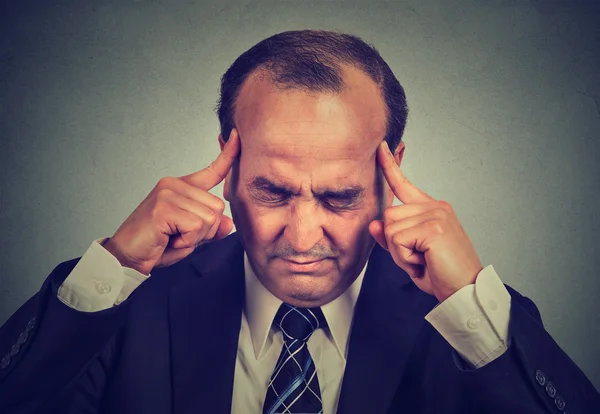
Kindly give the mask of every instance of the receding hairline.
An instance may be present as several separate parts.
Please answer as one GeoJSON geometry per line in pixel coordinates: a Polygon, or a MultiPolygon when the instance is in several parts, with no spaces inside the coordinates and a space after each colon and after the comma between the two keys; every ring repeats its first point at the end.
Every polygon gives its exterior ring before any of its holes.
{"type": "Polygon", "coordinates": [[[330,87],[330,86],[318,88],[312,87],[305,87],[284,82],[278,80],[277,74],[272,72],[266,65],[261,65],[254,69],[246,78],[240,86],[231,107],[233,124],[237,128],[237,110],[239,99],[243,92],[252,82],[266,82],[272,86],[274,92],[290,91],[290,90],[302,92],[309,96],[328,95],[338,95],[344,92],[348,86],[345,81],[347,75],[350,70],[356,70],[360,72],[376,86],[378,94],[385,116],[386,131],[391,114],[385,98],[382,81],[378,82],[366,71],[357,64],[345,61],[335,65],[335,70],[339,74],[341,81],[338,88],[330,87]]]}

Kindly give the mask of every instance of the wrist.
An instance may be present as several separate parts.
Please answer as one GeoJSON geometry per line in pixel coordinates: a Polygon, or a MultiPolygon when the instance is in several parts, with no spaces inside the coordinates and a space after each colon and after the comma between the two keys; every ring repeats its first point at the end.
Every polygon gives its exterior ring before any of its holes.
{"type": "Polygon", "coordinates": [[[113,238],[109,238],[101,243],[102,247],[107,251],[114,257],[115,257],[121,266],[133,269],[143,274],[146,274],[143,268],[137,264],[127,259],[125,255],[121,253],[117,246],[114,243],[113,238]]]}

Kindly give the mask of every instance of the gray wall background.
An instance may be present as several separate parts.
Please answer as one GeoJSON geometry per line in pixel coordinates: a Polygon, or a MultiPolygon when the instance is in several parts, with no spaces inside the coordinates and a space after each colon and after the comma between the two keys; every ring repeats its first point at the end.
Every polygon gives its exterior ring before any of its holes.
{"type": "MultiPolygon", "coordinates": [[[[220,76],[239,54],[269,35],[289,29],[306,28],[338,29],[355,33],[378,48],[406,89],[411,112],[405,136],[404,174],[432,196],[451,202],[485,265],[493,264],[502,280],[536,302],[549,333],[600,389],[600,243],[600,197],[600,140],[600,13],[593,0],[365,1],[141,1],[46,1],[3,2],[0,11],[0,189],[0,324],[39,289],[46,276],[60,262],[83,255],[94,239],[111,235],[163,176],[178,176],[203,168],[218,155],[218,123],[214,112],[220,76]]],[[[212,192],[222,195],[222,185],[212,192]]]]}

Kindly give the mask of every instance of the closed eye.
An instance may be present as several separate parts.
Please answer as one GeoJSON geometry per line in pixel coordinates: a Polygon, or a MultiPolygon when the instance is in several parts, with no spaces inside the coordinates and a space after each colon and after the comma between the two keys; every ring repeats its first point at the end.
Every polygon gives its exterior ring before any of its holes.
{"type": "MultiPolygon", "coordinates": [[[[336,189],[328,189],[321,192],[314,193],[315,197],[328,208],[336,210],[343,209],[349,209],[357,207],[364,197],[365,189],[361,186],[356,185],[344,188],[340,190],[336,189]]],[[[250,183],[248,187],[249,191],[257,201],[271,204],[282,203],[297,195],[292,189],[276,184],[263,177],[256,177],[250,183]]]]}
{"type": "Polygon", "coordinates": [[[349,208],[359,203],[363,196],[364,192],[363,188],[355,187],[356,188],[351,188],[337,192],[335,191],[326,191],[318,197],[325,202],[330,205],[339,208],[349,208]]]}
{"type": "Polygon", "coordinates": [[[286,200],[290,198],[290,194],[284,191],[277,191],[261,189],[256,189],[258,190],[252,191],[253,196],[260,201],[272,203],[270,202],[281,202],[286,200]]]}
{"type": "Polygon", "coordinates": [[[359,201],[355,199],[335,198],[330,198],[326,199],[321,200],[329,206],[336,209],[346,209],[354,207],[357,203],[359,201]]]}

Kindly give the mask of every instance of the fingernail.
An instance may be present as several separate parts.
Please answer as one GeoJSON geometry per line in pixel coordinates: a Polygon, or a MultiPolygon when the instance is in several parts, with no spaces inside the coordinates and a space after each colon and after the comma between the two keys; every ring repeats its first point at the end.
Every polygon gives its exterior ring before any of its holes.
{"type": "Polygon", "coordinates": [[[386,152],[391,155],[392,155],[391,151],[388,145],[387,141],[384,140],[383,143],[385,147],[386,152]]]}
{"type": "Polygon", "coordinates": [[[227,143],[231,142],[234,135],[234,132],[235,128],[232,128],[232,130],[230,132],[229,138],[227,142],[227,143]]]}

